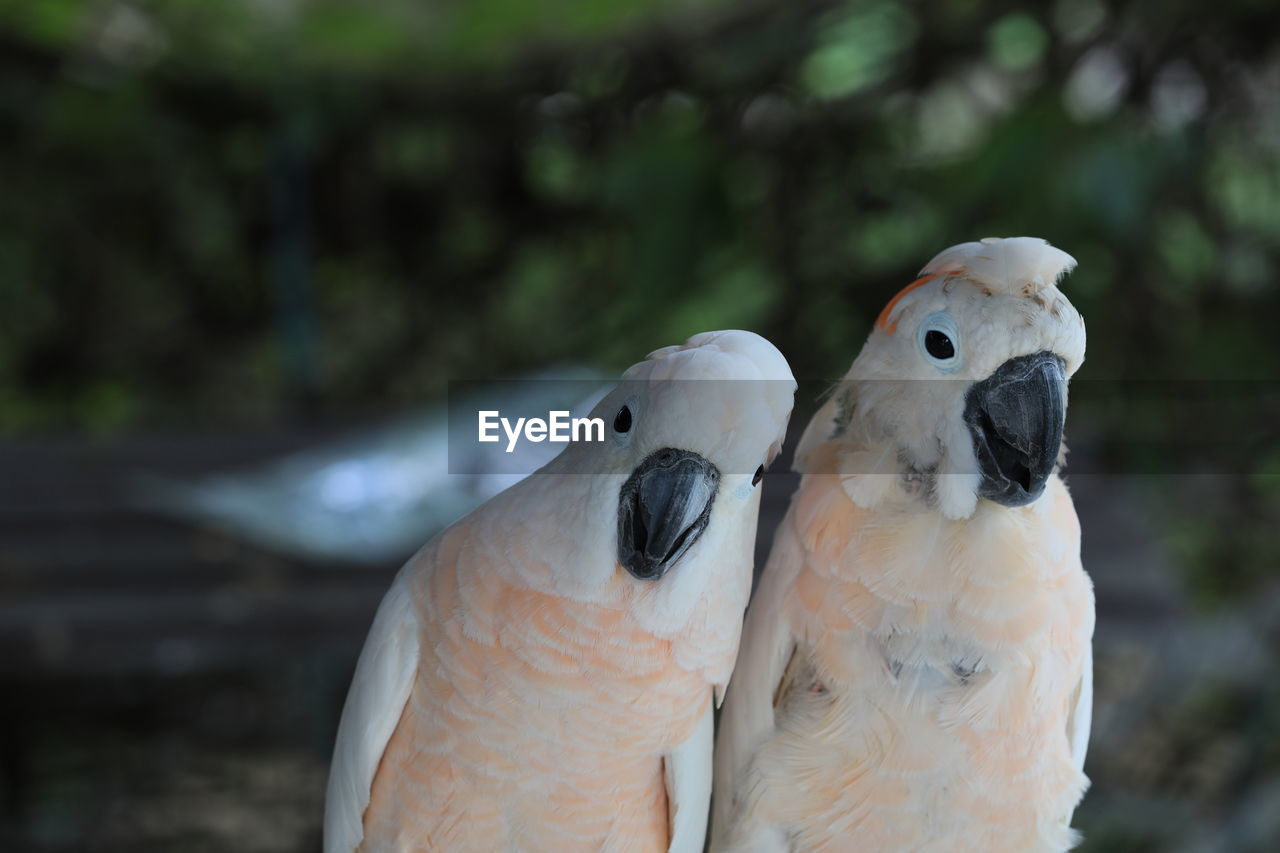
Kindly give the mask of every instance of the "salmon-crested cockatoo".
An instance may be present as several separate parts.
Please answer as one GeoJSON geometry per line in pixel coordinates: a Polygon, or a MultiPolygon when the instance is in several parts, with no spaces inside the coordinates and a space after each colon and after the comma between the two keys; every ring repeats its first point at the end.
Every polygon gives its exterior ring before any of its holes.
{"type": "Polygon", "coordinates": [[[844,380],[808,426],[796,453],[802,482],[778,531],[760,584],[748,611],[739,660],[726,698],[717,745],[712,850],[763,853],[943,851],[1062,851],[1075,842],[1069,820],[1088,783],[1082,770],[1091,721],[1093,593],[1080,561],[1080,530],[1071,498],[1059,476],[1068,379],[1083,363],[1084,321],[1056,286],[1075,260],[1038,238],[1009,238],[961,244],[941,253],[886,306],[844,380]]]}
{"type": "Polygon", "coordinates": [[[552,462],[489,501],[429,542],[399,573],[376,614],[343,709],[328,787],[324,830],[326,851],[442,851],[452,853],[697,852],[704,846],[711,788],[713,699],[732,673],[751,580],[761,474],[781,448],[796,386],[785,359],[767,340],[746,331],[709,332],[650,354],[591,413],[605,421],[603,440],[575,440],[552,462]]]}

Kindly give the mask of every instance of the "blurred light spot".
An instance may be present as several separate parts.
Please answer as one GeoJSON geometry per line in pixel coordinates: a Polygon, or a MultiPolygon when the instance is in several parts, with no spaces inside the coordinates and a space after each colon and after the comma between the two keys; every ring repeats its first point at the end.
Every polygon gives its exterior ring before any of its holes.
{"type": "Polygon", "coordinates": [[[375,473],[362,460],[338,461],[319,472],[320,485],[319,492],[322,503],[330,510],[340,512],[352,512],[369,502],[378,489],[372,480],[375,473]]]}
{"type": "Polygon", "coordinates": [[[1078,43],[1095,34],[1105,22],[1107,15],[1106,7],[1098,0],[1059,0],[1054,9],[1054,25],[1065,42],[1078,43]]]}
{"type": "Polygon", "coordinates": [[[1016,100],[1014,84],[1009,74],[1001,72],[985,64],[975,66],[963,75],[963,80],[976,105],[990,114],[1006,112],[1014,106],[1016,100]]]}
{"type": "Polygon", "coordinates": [[[1155,79],[1152,96],[1152,110],[1155,121],[1162,129],[1175,130],[1199,118],[1204,111],[1207,101],[1206,91],[1200,76],[1190,64],[1183,60],[1178,60],[1163,67],[1155,79]]]}
{"type": "Polygon", "coordinates": [[[1214,245],[1195,216],[1187,210],[1173,210],[1162,214],[1155,224],[1159,252],[1171,275],[1165,282],[1165,289],[1177,292],[1189,292],[1199,287],[1211,273],[1215,262],[1214,245]]]}
{"type": "Polygon", "coordinates": [[[1006,15],[994,24],[988,34],[989,53],[998,65],[1011,70],[1023,70],[1039,62],[1047,47],[1048,37],[1039,23],[1029,14],[1020,12],[1006,15]]]}
{"type": "Polygon", "coordinates": [[[765,261],[746,248],[733,247],[709,253],[699,265],[699,280],[704,284],[695,290],[687,293],[678,306],[673,306],[669,316],[672,328],[709,328],[718,323],[730,328],[749,328],[760,324],[769,314],[783,288],[776,274],[765,261]]]}
{"type": "Polygon", "coordinates": [[[257,0],[253,5],[253,11],[259,15],[264,21],[276,26],[294,26],[304,11],[303,6],[308,0],[257,0]]]}
{"type": "Polygon", "coordinates": [[[97,51],[102,58],[116,65],[133,68],[143,67],[155,63],[168,48],[168,40],[144,13],[130,4],[116,3],[110,6],[94,41],[97,51]]]}
{"type": "Polygon", "coordinates": [[[884,2],[854,2],[830,18],[822,31],[819,46],[806,60],[801,70],[801,79],[807,89],[818,98],[836,98],[850,95],[883,79],[893,70],[894,60],[915,37],[917,24],[911,12],[895,4],[884,2]]]}
{"type": "Polygon", "coordinates": [[[537,104],[537,113],[543,117],[556,120],[570,118],[581,112],[583,102],[579,96],[570,92],[559,92],[543,98],[537,104]]]}
{"type": "Polygon", "coordinates": [[[926,204],[912,202],[905,199],[882,213],[872,213],[857,219],[849,231],[849,246],[856,258],[858,268],[869,273],[877,273],[900,270],[913,264],[924,253],[941,225],[935,209],[926,204]]]}
{"type": "Polygon", "coordinates": [[[1119,53],[1114,47],[1104,45],[1093,49],[1083,56],[1071,74],[1066,86],[1064,98],[1067,110],[1077,120],[1084,121],[1102,117],[1114,111],[1128,87],[1129,74],[1119,53]]]}
{"type": "Polygon", "coordinates": [[[1234,228],[1250,230],[1274,240],[1280,238],[1280,158],[1273,154],[1265,154],[1236,146],[1224,146],[1211,165],[1206,186],[1227,224],[1234,228]]]}
{"type": "Polygon", "coordinates": [[[793,125],[795,121],[796,109],[790,100],[778,94],[766,93],[753,98],[744,109],[741,118],[741,125],[745,132],[768,138],[777,138],[785,134],[793,125]]]}
{"type": "Polygon", "coordinates": [[[579,196],[585,188],[585,175],[582,161],[577,152],[560,134],[550,134],[539,138],[528,147],[526,155],[527,178],[531,186],[541,195],[554,199],[571,199],[579,196]]]}
{"type": "Polygon", "coordinates": [[[924,158],[936,158],[952,156],[970,149],[984,138],[988,122],[976,105],[968,89],[957,81],[948,81],[936,86],[919,101],[917,124],[917,153],[924,158]]]}

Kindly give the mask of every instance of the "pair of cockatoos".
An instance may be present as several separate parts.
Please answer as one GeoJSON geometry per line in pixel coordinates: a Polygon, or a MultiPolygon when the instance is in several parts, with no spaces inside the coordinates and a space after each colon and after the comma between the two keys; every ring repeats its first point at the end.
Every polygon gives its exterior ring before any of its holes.
{"type": "Polygon", "coordinates": [[[1082,768],[1090,721],[1092,592],[1079,558],[1079,529],[1070,498],[1058,476],[1068,379],[1084,359],[1084,322],[1055,286],[1074,261],[1039,239],[1015,238],[959,245],[942,253],[887,306],[847,376],[805,431],[796,455],[804,479],[780,528],[738,650],[749,588],[761,473],[782,446],[795,386],[785,359],[766,340],[747,332],[707,333],[649,355],[594,411],[613,426],[605,442],[579,444],[442,533],[402,569],[378,612],[345,705],[330,777],[325,820],[325,850],[536,851],[702,851],[712,790],[712,705],[732,675],[715,750],[713,851],[1061,851],[1073,844],[1070,816],[1087,783],[1082,768]]]}

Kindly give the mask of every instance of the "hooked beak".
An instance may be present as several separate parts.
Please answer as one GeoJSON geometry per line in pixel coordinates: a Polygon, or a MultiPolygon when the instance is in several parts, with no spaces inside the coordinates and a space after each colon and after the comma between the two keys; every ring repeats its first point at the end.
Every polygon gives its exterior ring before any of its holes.
{"type": "Polygon", "coordinates": [[[970,429],[982,477],[978,495],[1002,505],[1013,507],[1029,504],[1039,497],[1056,465],[1060,449],[1065,418],[1066,379],[1063,361],[1052,353],[1042,352],[1012,359],[1001,365],[991,376],[971,387],[967,393],[964,418],[970,429]]]}
{"type": "Polygon", "coordinates": [[[707,526],[720,475],[716,467],[700,455],[688,451],[666,448],[650,454],[633,472],[622,487],[619,498],[617,548],[619,561],[634,577],[644,580],[658,579],[694,544],[707,526]]]}

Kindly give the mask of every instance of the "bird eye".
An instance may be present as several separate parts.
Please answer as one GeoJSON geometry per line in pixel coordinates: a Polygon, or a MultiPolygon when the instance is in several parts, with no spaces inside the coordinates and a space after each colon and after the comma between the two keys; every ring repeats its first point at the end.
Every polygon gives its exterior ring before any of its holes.
{"type": "Polygon", "coordinates": [[[764,476],[765,470],[763,463],[755,471],[752,481],[752,485],[755,486],[759,484],[764,476]]]}
{"type": "Polygon", "coordinates": [[[928,354],[938,360],[948,360],[954,357],[955,349],[951,339],[942,331],[935,329],[931,329],[926,332],[924,344],[928,354]]]}
{"type": "Polygon", "coordinates": [[[946,372],[951,372],[959,367],[960,357],[959,336],[955,322],[947,312],[939,311],[928,315],[919,326],[918,345],[935,367],[946,372]]]}
{"type": "Polygon", "coordinates": [[[613,424],[614,431],[620,434],[629,432],[632,426],[632,414],[629,406],[625,405],[620,408],[615,417],[613,424]]]}

